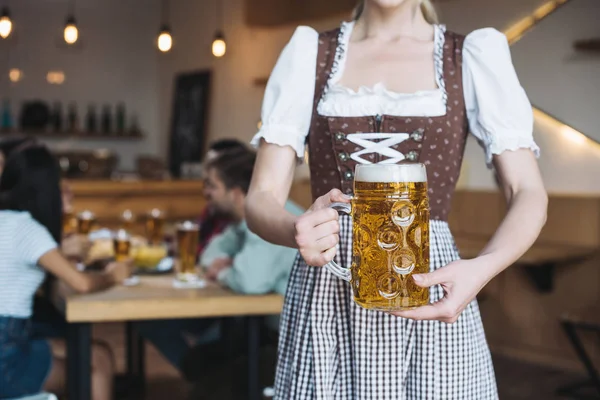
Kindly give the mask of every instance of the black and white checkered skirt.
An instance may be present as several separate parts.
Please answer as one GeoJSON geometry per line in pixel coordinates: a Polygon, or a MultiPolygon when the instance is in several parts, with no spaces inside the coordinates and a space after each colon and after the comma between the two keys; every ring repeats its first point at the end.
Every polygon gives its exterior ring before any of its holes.
{"type": "MultiPolygon", "coordinates": [[[[277,400],[308,399],[341,400],[486,400],[498,398],[493,367],[476,300],[469,304],[455,324],[448,324],[436,321],[414,321],[364,309],[354,303],[349,284],[337,278],[323,268],[310,267],[298,256],[292,271],[280,324],[280,336],[275,387],[277,400]]],[[[430,221],[430,249],[431,271],[459,258],[452,235],[446,222],[430,221]]],[[[341,242],[336,261],[347,266],[351,256],[351,218],[341,215],[341,242]]],[[[443,295],[441,287],[433,287],[430,293],[431,301],[438,301],[443,295]]]]}

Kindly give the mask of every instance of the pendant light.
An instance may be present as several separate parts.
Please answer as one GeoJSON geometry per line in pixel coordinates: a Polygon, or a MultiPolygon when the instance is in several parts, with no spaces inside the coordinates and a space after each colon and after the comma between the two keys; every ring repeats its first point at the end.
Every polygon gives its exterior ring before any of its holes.
{"type": "Polygon", "coordinates": [[[3,6],[1,11],[0,14],[0,36],[2,39],[6,39],[10,34],[12,30],[12,19],[11,21],[9,10],[7,6],[3,6]]]}
{"type": "Polygon", "coordinates": [[[172,38],[171,31],[169,26],[166,22],[168,18],[168,13],[167,0],[162,0],[162,15],[163,23],[161,26],[157,40],[157,44],[158,48],[161,52],[167,52],[171,50],[173,41],[172,38]]]}
{"type": "MultiPolygon", "coordinates": [[[[226,52],[226,44],[224,35],[222,30],[218,29],[215,35],[212,45],[212,53],[215,57],[219,58],[224,56],[226,52]]],[[[223,26],[223,17],[222,2],[225,0],[217,0],[217,20],[221,27],[223,26]]]]}
{"type": "Polygon", "coordinates": [[[79,34],[76,22],[74,15],[74,0],[71,0],[69,7],[69,13],[68,13],[64,29],[64,33],[63,36],[65,41],[68,45],[72,45],[76,43],[78,39],[79,34]]]}

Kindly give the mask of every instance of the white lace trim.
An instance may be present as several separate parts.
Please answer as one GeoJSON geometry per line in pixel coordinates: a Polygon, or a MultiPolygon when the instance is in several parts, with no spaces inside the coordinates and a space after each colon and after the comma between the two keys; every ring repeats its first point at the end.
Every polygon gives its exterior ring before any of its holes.
{"type": "Polygon", "coordinates": [[[444,92],[440,89],[421,91],[409,94],[394,92],[387,89],[382,82],[370,87],[362,86],[356,91],[340,85],[335,85],[330,88],[318,111],[320,115],[327,116],[358,117],[368,115],[386,115],[420,117],[427,117],[442,116],[446,114],[446,107],[444,99],[444,92]]]}
{"type": "Polygon", "coordinates": [[[288,146],[293,147],[299,160],[304,158],[305,142],[306,137],[305,134],[298,130],[293,129],[286,125],[272,124],[268,126],[263,126],[254,136],[251,141],[251,145],[257,148],[260,144],[261,139],[263,139],[268,143],[275,144],[283,147],[288,146]]]}
{"type": "Polygon", "coordinates": [[[342,22],[338,38],[338,43],[331,72],[318,105],[319,114],[327,116],[358,116],[369,115],[422,116],[441,116],[446,114],[447,100],[443,69],[444,63],[445,25],[434,25],[434,58],[435,78],[439,89],[418,91],[413,93],[399,93],[388,90],[382,82],[378,83],[372,87],[361,86],[357,91],[337,84],[343,75],[345,68],[348,47],[350,38],[355,22],[342,22]],[[421,115],[424,109],[429,109],[426,114],[421,115]]]}
{"type": "Polygon", "coordinates": [[[483,142],[483,146],[485,150],[486,160],[487,166],[491,168],[492,164],[493,155],[499,155],[505,151],[515,151],[521,149],[528,149],[532,151],[537,159],[540,155],[540,148],[535,142],[531,133],[523,133],[520,135],[514,133],[502,132],[496,132],[493,137],[487,137],[483,142]]]}

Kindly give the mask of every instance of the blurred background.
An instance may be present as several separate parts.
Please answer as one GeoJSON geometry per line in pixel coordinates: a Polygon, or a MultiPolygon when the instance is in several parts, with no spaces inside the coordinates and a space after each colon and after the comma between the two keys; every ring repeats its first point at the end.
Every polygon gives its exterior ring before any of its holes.
{"type": "MultiPolygon", "coordinates": [[[[209,142],[230,137],[248,142],[260,125],[261,102],[267,80],[281,50],[299,24],[325,31],[349,19],[355,0],[37,0],[0,0],[0,137],[35,136],[53,149],[73,192],[75,210],[91,209],[104,227],[116,226],[126,208],[137,215],[159,207],[172,220],[191,218],[203,211],[201,165],[209,142]]],[[[540,166],[550,198],[548,222],[535,246],[518,265],[498,276],[479,296],[487,337],[495,358],[502,399],[545,399],[574,397],[570,390],[557,390],[577,381],[591,381],[584,391],[591,398],[600,398],[600,381],[596,367],[600,362],[600,255],[600,0],[439,0],[435,3],[447,28],[465,34],[474,29],[491,26],[507,34],[517,74],[535,109],[534,136],[541,149],[540,166]]],[[[492,172],[485,168],[484,154],[474,140],[469,140],[450,222],[463,255],[476,254],[497,227],[505,207],[492,172]]],[[[147,399],[186,398],[177,373],[149,346],[147,399]]],[[[95,334],[111,342],[119,355],[124,351],[120,322],[95,325],[95,334]]],[[[310,203],[307,166],[300,165],[291,197],[306,208],[310,203]]]]}

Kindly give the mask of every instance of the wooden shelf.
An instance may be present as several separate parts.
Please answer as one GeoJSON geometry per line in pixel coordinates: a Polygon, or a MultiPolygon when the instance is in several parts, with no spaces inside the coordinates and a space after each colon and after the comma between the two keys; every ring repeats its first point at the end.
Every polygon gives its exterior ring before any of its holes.
{"type": "Polygon", "coordinates": [[[142,140],[145,136],[140,133],[134,135],[126,134],[128,135],[105,134],[94,132],[95,133],[85,132],[66,132],[62,133],[50,132],[20,131],[0,131],[0,138],[7,136],[25,136],[34,137],[40,139],[66,139],[89,140],[102,140],[106,141],[117,140],[125,141],[130,140],[142,140]]]}

